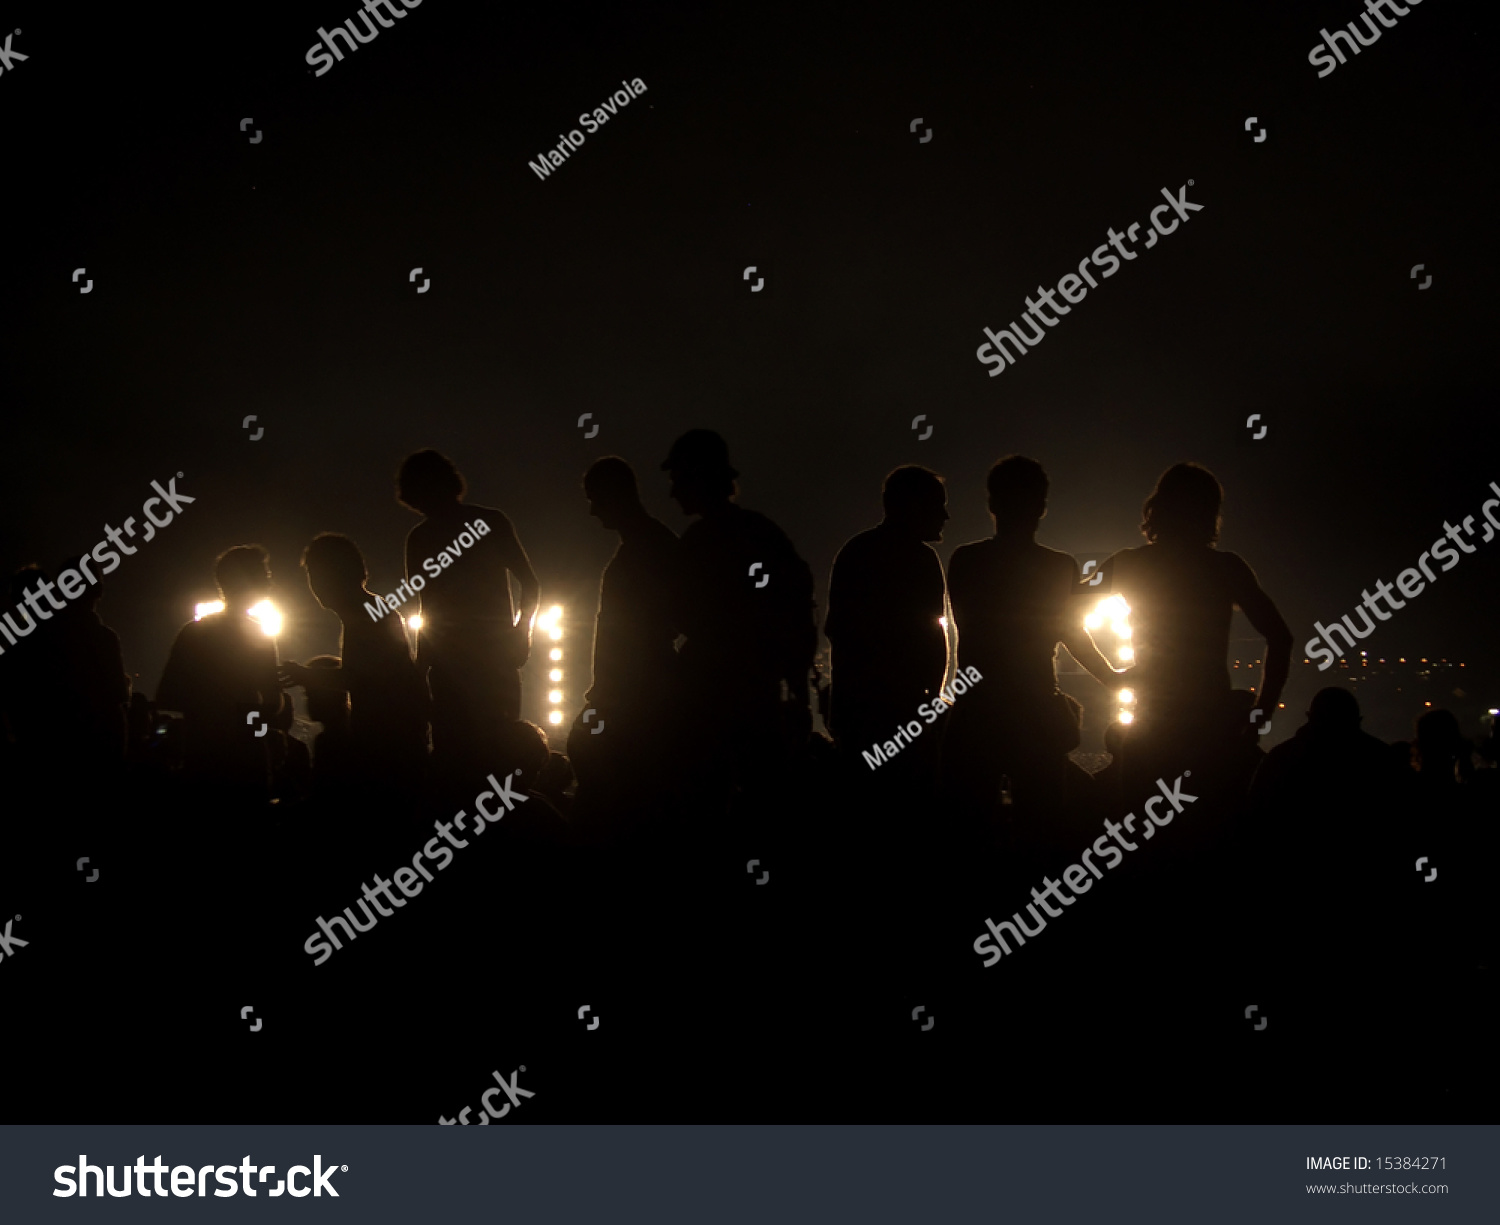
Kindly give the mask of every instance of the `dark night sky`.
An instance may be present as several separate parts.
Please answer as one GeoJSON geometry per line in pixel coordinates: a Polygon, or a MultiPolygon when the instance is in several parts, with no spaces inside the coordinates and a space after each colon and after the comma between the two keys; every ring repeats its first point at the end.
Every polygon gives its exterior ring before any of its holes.
{"type": "MultiPolygon", "coordinates": [[[[212,595],[211,557],[228,545],[256,539],[270,548],[294,659],[333,646],[337,623],[312,603],[295,561],[318,530],[349,532],[369,556],[373,587],[393,586],[411,514],[393,502],[390,478],[404,453],[427,444],[449,452],[468,476],[472,498],[512,515],[550,596],[591,589],[614,543],[588,516],[577,483],[588,461],[614,451],[634,463],[652,511],[682,530],[658,466],[675,434],[697,425],[724,432],[741,473],[741,502],[776,518],[812,565],[822,589],[840,543],[879,518],[879,481],[898,463],[924,462],[948,477],[952,520],[941,552],[989,532],[981,482],[990,463],[1009,450],[1035,455],[1053,476],[1042,542],[1077,554],[1138,544],[1139,507],[1161,469],[1183,458],[1207,463],[1227,486],[1224,546],[1249,559],[1298,635],[1349,610],[1375,578],[1395,579],[1450,521],[1476,513],[1497,480],[1493,353],[1493,43],[1478,27],[1482,7],[1430,0],[1325,79],[1305,59],[1321,28],[1355,19],[1355,0],[1258,10],[1241,6],[759,7],[512,12],[433,0],[316,79],[302,60],[318,29],[354,15],[356,0],[317,0],[295,15],[240,7],[74,13],[60,4],[7,6],[29,59],[0,78],[6,230],[1,389],[9,476],[0,495],[0,565],[47,564],[90,546],[174,472],[197,504],[114,574],[101,607],[149,692],[192,602],[212,595]],[[1203,211],[1092,292],[1021,362],[993,380],[974,357],[984,326],[1005,327],[1040,283],[1050,285],[1191,178],[1203,211]],[[525,165],[627,78],[649,87],[543,183],[525,165]],[[434,284],[418,297],[406,277],[419,264],[434,284]],[[586,443],[575,421],[587,410],[602,428],[586,443]],[[752,296],[741,274],[752,263],[768,283],[752,296]],[[80,296],[68,276],[81,265],[96,287],[80,296]],[[267,433],[252,444],[240,421],[253,412],[267,433]],[[1243,423],[1255,411],[1270,428],[1256,443],[1243,423]],[[1418,262],[1435,278],[1425,293],[1407,275],[1418,262]],[[238,125],[247,115],[265,135],[252,147],[238,125]],[[925,443],[909,427],[919,412],[935,427],[925,443]],[[918,115],[935,135],[924,145],[907,128],[918,115]],[[1243,128],[1252,114],[1268,132],[1258,145],[1243,128]]],[[[1443,577],[1371,640],[1382,653],[1448,655],[1500,677],[1493,635],[1497,541],[1443,577]]]]}

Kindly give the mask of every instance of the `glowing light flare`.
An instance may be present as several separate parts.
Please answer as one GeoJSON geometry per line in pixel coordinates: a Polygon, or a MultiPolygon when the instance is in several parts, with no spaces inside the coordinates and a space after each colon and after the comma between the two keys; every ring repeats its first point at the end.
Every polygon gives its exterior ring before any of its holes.
{"type": "Polygon", "coordinates": [[[1134,651],[1132,647],[1128,646],[1124,646],[1118,649],[1117,655],[1120,660],[1124,662],[1129,662],[1134,660],[1134,651]]]}
{"type": "Polygon", "coordinates": [[[224,611],[225,606],[222,600],[196,603],[194,609],[194,620],[198,621],[209,615],[214,615],[224,611]]]}
{"type": "Polygon", "coordinates": [[[1119,691],[1119,699],[1122,704],[1129,705],[1135,703],[1135,696],[1133,690],[1129,688],[1125,688],[1119,691]]]}
{"type": "Polygon", "coordinates": [[[563,716],[561,711],[554,710],[549,713],[548,719],[549,723],[556,725],[561,723],[563,716]]]}
{"type": "Polygon", "coordinates": [[[555,668],[548,673],[550,681],[554,683],[560,682],[563,678],[563,673],[561,669],[555,668]]]}
{"type": "Polygon", "coordinates": [[[411,629],[420,631],[424,624],[424,617],[419,613],[410,616],[407,620],[407,624],[411,629]]]}
{"type": "Polygon", "coordinates": [[[264,634],[269,637],[277,637],[281,631],[283,623],[283,616],[270,600],[265,599],[248,609],[249,616],[258,621],[264,634]]]}
{"type": "Polygon", "coordinates": [[[549,692],[548,697],[549,702],[553,704],[560,704],[563,698],[562,690],[553,689],[549,692]]]}
{"type": "Polygon", "coordinates": [[[1121,710],[1118,716],[1119,722],[1127,725],[1133,723],[1134,717],[1134,712],[1127,710],[1121,710]]]}

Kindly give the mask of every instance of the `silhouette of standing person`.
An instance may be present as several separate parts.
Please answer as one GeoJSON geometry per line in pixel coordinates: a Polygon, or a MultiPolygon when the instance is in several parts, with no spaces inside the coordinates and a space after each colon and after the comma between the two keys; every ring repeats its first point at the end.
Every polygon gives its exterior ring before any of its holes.
{"type": "Polygon", "coordinates": [[[1049,483],[1045,470],[1031,458],[1012,454],[993,465],[987,477],[988,505],[996,526],[993,538],[958,547],[949,562],[948,579],[960,671],[974,667],[982,678],[955,704],[944,747],[945,786],[970,816],[989,814],[997,800],[1002,776],[1008,776],[1017,806],[1051,812],[1061,805],[1071,766],[1068,755],[1079,743],[1080,707],[1058,689],[1055,652],[1059,642],[1101,684],[1113,686],[1120,677],[1083,630],[1081,610],[1073,597],[1082,577],[1072,556],[1037,544],[1034,537],[1046,512],[1049,483]]]}
{"type": "Polygon", "coordinates": [[[156,697],[158,709],[182,713],[185,768],[190,778],[206,787],[213,799],[256,806],[266,799],[269,783],[271,735],[256,736],[255,721],[282,732],[291,726],[292,708],[279,686],[276,645],[248,610],[271,594],[271,579],[266,551],[257,544],[229,548],[216,560],[215,577],[225,609],[184,625],[173,643],[156,697]],[[257,712],[257,720],[246,721],[251,712],[257,712]]]}
{"type": "Polygon", "coordinates": [[[360,791],[373,792],[384,812],[392,801],[409,804],[415,797],[425,764],[427,744],[427,694],[416,669],[399,611],[372,619],[366,608],[377,599],[367,588],[368,568],[358,546],[347,536],[324,532],[307,545],[301,561],[311,590],[322,606],[339,615],[342,626],[339,660],[332,667],[326,662],[316,670],[290,662],[282,670],[284,683],[305,685],[311,698],[315,688],[349,694],[348,734],[360,791]]]}
{"type": "MultiPolygon", "coordinates": [[[[917,716],[917,710],[940,691],[948,660],[944,625],[946,588],[941,561],[930,542],[940,541],[948,517],[943,479],[926,468],[908,465],[888,474],[882,492],[883,522],[851,538],[838,553],[831,572],[825,632],[831,643],[833,666],[829,721],[834,738],[852,764],[856,753],[883,742],[917,716]]],[[[935,784],[940,735],[934,734],[913,740],[897,760],[879,764],[882,782],[909,776],[935,784]]]]}
{"type": "Polygon", "coordinates": [[[695,713],[691,730],[700,762],[716,781],[769,782],[777,766],[805,744],[811,728],[809,677],[817,642],[811,571],[782,531],[768,517],[735,504],[737,471],[730,465],[726,442],[713,431],[695,429],[676,439],[662,468],[671,475],[671,494],[685,514],[698,516],[681,537],[682,566],[677,619],[687,639],[680,650],[686,709],[695,713]]]}
{"type": "Polygon", "coordinates": [[[594,712],[586,725],[579,714],[569,738],[569,750],[586,777],[589,764],[600,768],[595,775],[608,786],[636,791],[654,781],[670,749],[672,715],[679,708],[676,607],[680,542],[673,532],[647,512],[641,501],[635,474],[625,460],[612,456],[597,460],[586,472],[583,485],[590,512],[606,530],[618,532],[621,542],[602,574],[593,644],[592,683],[583,704],[594,712]],[[605,733],[594,734],[601,721],[606,725],[605,733]]]}
{"type": "Polygon", "coordinates": [[[529,658],[532,624],[539,601],[539,583],[510,519],[498,509],[464,503],[466,483],[452,462],[434,449],[408,455],[398,474],[397,494],[399,502],[426,517],[408,533],[405,551],[407,579],[422,578],[419,605],[423,619],[416,660],[430,687],[433,755],[478,766],[495,747],[501,725],[520,717],[521,687],[519,671],[529,658]],[[511,575],[520,585],[519,619],[512,597],[511,575]]]}
{"type": "MultiPolygon", "coordinates": [[[[57,679],[71,696],[67,727],[76,765],[102,772],[112,772],[124,763],[127,730],[126,711],[131,698],[131,682],[125,670],[119,636],[102,621],[95,609],[104,589],[93,583],[76,596],[59,615],[57,644],[63,670],[57,679]]],[[[74,557],[63,562],[63,576],[79,569],[80,558],[74,557]]]]}
{"type": "Polygon", "coordinates": [[[1210,471],[1194,463],[1179,463],[1163,473],[1144,505],[1141,531],[1149,544],[1116,552],[1102,567],[1112,590],[1128,603],[1135,663],[1128,677],[1137,694],[1137,716],[1126,752],[1127,776],[1144,777],[1156,766],[1180,772],[1196,752],[1218,760],[1237,735],[1250,732],[1256,719],[1273,717],[1290,668],[1292,637],[1289,627],[1247,563],[1236,554],[1217,549],[1224,490],[1210,471]],[[1227,660],[1232,615],[1238,607],[1267,642],[1264,671],[1250,718],[1236,718],[1227,660]],[[1129,767],[1132,756],[1141,762],[1140,772],[1129,767]]]}

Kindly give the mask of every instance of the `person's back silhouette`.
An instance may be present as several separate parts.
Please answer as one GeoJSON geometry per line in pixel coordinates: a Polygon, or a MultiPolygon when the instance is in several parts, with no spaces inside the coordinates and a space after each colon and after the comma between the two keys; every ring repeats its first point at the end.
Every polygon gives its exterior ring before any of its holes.
{"type": "Polygon", "coordinates": [[[399,502],[426,517],[408,533],[405,550],[407,576],[423,581],[418,598],[423,622],[419,637],[418,666],[430,686],[433,753],[480,761],[493,750],[499,726],[520,716],[521,686],[519,671],[529,658],[532,625],[540,594],[536,576],[509,517],[497,509],[465,503],[466,482],[450,460],[435,450],[422,450],[407,457],[398,474],[397,494],[399,502]],[[520,584],[519,618],[513,604],[510,580],[512,574],[520,584]]]}
{"type": "Polygon", "coordinates": [[[175,639],[156,695],[158,709],[182,713],[185,766],[189,775],[225,799],[254,803],[264,800],[269,782],[269,735],[256,736],[255,720],[284,732],[291,724],[292,706],[281,691],[275,643],[248,612],[272,591],[266,552],[259,544],[231,547],[216,560],[215,576],[225,609],[184,625],[175,639]]]}
{"type": "Polygon", "coordinates": [[[1292,644],[1291,630],[1249,566],[1236,554],[1217,550],[1223,491],[1215,476],[1198,464],[1180,463],[1164,472],[1145,504],[1141,530],[1149,544],[1116,552],[1102,567],[1112,587],[1128,604],[1135,664],[1128,675],[1137,696],[1137,719],[1130,738],[1131,749],[1166,769],[1182,770],[1178,756],[1212,752],[1250,729],[1250,720],[1236,726],[1227,664],[1232,612],[1238,607],[1267,642],[1264,670],[1253,710],[1268,720],[1274,715],[1289,672],[1292,644]]]}
{"type": "Polygon", "coordinates": [[[282,670],[286,683],[306,685],[311,706],[314,687],[333,687],[348,694],[350,743],[363,785],[398,801],[413,798],[425,764],[427,744],[427,695],[412,656],[399,610],[372,621],[365,608],[377,598],[366,587],[368,572],[363,555],[351,538],[333,533],[322,533],[306,546],[301,560],[309,586],[321,605],[339,616],[342,626],[339,661],[315,671],[290,662],[282,670]]]}
{"type": "MultiPolygon", "coordinates": [[[[857,753],[886,741],[917,716],[918,708],[940,692],[948,660],[945,627],[945,584],[941,561],[930,542],[940,541],[948,517],[943,479],[926,468],[908,465],[888,474],[882,492],[884,521],[850,539],[838,553],[831,572],[825,632],[832,646],[832,679],[829,721],[835,740],[852,763],[857,753]]],[[[939,734],[913,739],[896,761],[880,763],[883,782],[895,775],[915,774],[935,783],[939,734]]]]}
{"type": "MultiPolygon", "coordinates": [[[[95,609],[103,590],[98,583],[88,586],[58,615],[57,644],[63,671],[57,679],[70,695],[67,726],[76,764],[86,769],[112,770],[123,764],[126,742],[126,712],[131,696],[131,683],[125,671],[119,636],[105,625],[95,609]]],[[[64,573],[79,568],[79,557],[64,561],[64,573]]]]}
{"type": "Polygon", "coordinates": [[[735,504],[737,471],[731,466],[725,441],[713,431],[697,429],[676,439],[662,468],[672,476],[671,495],[686,514],[700,516],[683,534],[678,620],[687,639],[680,652],[687,709],[697,712],[692,729],[710,759],[706,764],[721,777],[726,769],[741,781],[770,772],[778,760],[804,744],[811,728],[809,676],[817,641],[811,571],[783,532],[768,517],[735,504]]]}
{"type": "Polygon", "coordinates": [[[1081,665],[1104,685],[1116,684],[1119,676],[1083,631],[1081,610],[1074,596],[1082,575],[1072,556],[1037,544],[1034,537],[1046,512],[1049,481],[1040,463],[1014,454],[994,464],[987,478],[988,503],[996,528],[994,537],[959,547],[949,561],[948,580],[960,670],[975,668],[982,678],[955,705],[944,749],[945,787],[972,812],[987,813],[996,800],[1002,775],[1009,775],[1017,805],[1053,811],[1061,800],[1071,766],[1067,754],[1079,744],[1080,707],[1056,685],[1056,647],[1061,642],[1081,665]]]}

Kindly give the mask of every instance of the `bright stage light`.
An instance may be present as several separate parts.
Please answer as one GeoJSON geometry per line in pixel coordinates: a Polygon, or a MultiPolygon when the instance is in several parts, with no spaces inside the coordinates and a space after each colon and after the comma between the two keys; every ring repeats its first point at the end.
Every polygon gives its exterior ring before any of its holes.
{"type": "Polygon", "coordinates": [[[939,618],[939,624],[945,631],[948,627],[948,621],[945,615],[939,618]]]}
{"type": "Polygon", "coordinates": [[[549,672],[549,680],[554,683],[560,682],[563,678],[563,673],[561,669],[555,668],[549,672]]]}
{"type": "Polygon", "coordinates": [[[556,725],[561,723],[563,716],[561,711],[554,710],[549,713],[548,719],[549,723],[556,725]]]}
{"type": "Polygon", "coordinates": [[[1132,647],[1128,646],[1120,647],[1117,653],[1119,659],[1123,662],[1129,662],[1134,660],[1134,652],[1132,647]]]}
{"type": "Polygon", "coordinates": [[[1132,627],[1126,622],[1120,621],[1116,621],[1111,623],[1111,632],[1123,639],[1131,639],[1133,632],[1132,627]]]}
{"type": "Polygon", "coordinates": [[[548,636],[554,641],[560,640],[562,636],[562,628],[555,626],[548,630],[548,636]]]}
{"type": "Polygon", "coordinates": [[[201,602],[194,605],[194,620],[198,621],[204,617],[222,612],[225,607],[224,602],[217,601],[201,602]]]}
{"type": "Polygon", "coordinates": [[[264,634],[269,637],[277,637],[281,631],[283,623],[283,617],[271,601],[266,599],[251,607],[248,612],[251,617],[258,621],[264,634]]]}
{"type": "Polygon", "coordinates": [[[1127,725],[1133,723],[1134,713],[1128,710],[1123,710],[1119,712],[1119,722],[1127,725]]]}
{"type": "Polygon", "coordinates": [[[1085,619],[1085,628],[1091,631],[1101,628],[1104,619],[1102,615],[1096,611],[1087,615],[1085,619]]]}
{"type": "Polygon", "coordinates": [[[553,661],[560,661],[563,657],[563,651],[559,648],[553,648],[549,653],[549,658],[553,661]]]}
{"type": "Polygon", "coordinates": [[[549,692],[548,699],[551,704],[560,704],[563,698],[562,690],[554,689],[549,692]]]}
{"type": "Polygon", "coordinates": [[[1132,689],[1128,688],[1124,688],[1119,693],[1119,699],[1121,703],[1126,705],[1133,704],[1135,700],[1135,696],[1132,689]]]}
{"type": "Polygon", "coordinates": [[[419,630],[423,627],[424,621],[422,614],[416,613],[407,618],[407,622],[408,627],[414,630],[419,630]]]}

